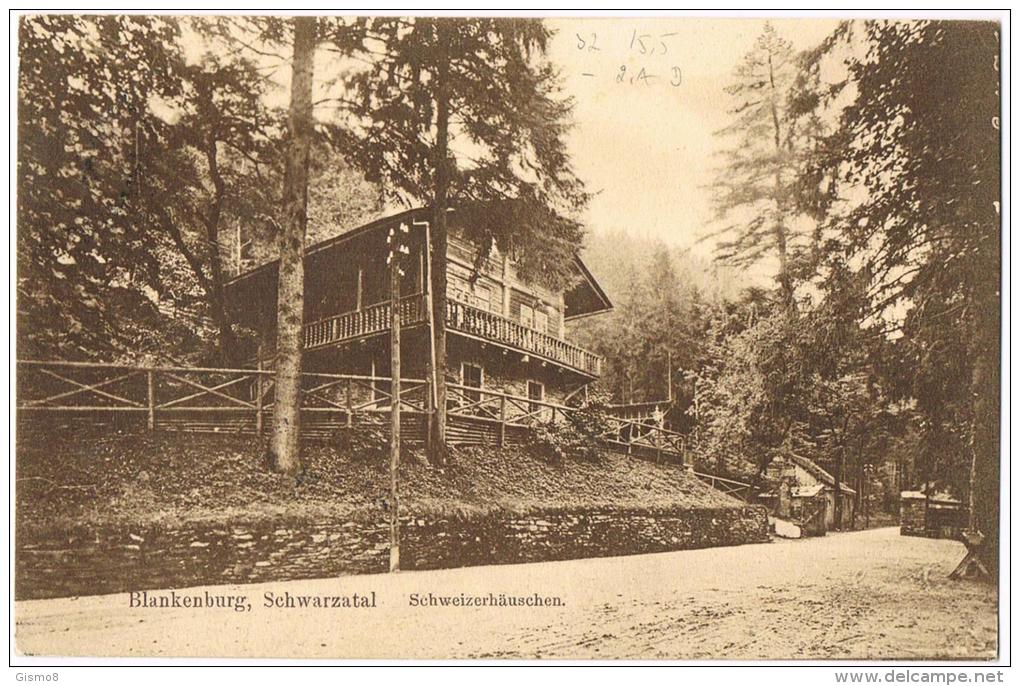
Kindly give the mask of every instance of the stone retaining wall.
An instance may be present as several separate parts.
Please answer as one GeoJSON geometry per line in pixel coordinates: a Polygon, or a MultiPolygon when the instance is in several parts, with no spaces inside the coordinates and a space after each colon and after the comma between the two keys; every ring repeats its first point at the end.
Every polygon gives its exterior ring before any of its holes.
{"type": "MultiPolygon", "coordinates": [[[[15,598],[26,599],[98,594],[157,588],[177,588],[209,584],[258,582],[384,572],[388,564],[388,524],[350,521],[327,524],[303,522],[230,527],[193,525],[177,528],[78,530],[43,537],[17,536],[15,598]]],[[[636,554],[768,541],[766,510],[758,505],[733,508],[661,511],[605,509],[550,511],[524,516],[503,513],[462,518],[408,518],[402,523],[401,558],[403,569],[436,569],[485,564],[500,564],[636,554]]]]}

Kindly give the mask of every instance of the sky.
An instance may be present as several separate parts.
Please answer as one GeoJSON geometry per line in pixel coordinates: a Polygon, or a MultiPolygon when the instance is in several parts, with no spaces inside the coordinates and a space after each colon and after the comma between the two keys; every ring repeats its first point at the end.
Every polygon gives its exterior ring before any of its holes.
{"type": "MultiPolygon", "coordinates": [[[[705,186],[713,180],[717,161],[713,156],[723,143],[712,134],[728,123],[729,96],[723,91],[736,64],[753,45],[765,22],[757,19],[611,18],[566,18],[548,20],[555,33],[549,57],[561,67],[565,92],[575,98],[575,127],[570,136],[569,146],[577,173],[596,195],[586,217],[590,231],[623,231],[631,235],[651,237],[705,256],[711,255],[711,242],[696,243],[711,227],[711,191],[705,186]]],[[[815,46],[836,27],[836,21],[827,19],[772,19],[779,33],[799,50],[815,46]]]]}
{"type": "MultiPolygon", "coordinates": [[[[751,49],[766,21],[760,18],[571,18],[546,18],[554,34],[547,56],[561,71],[564,93],[575,101],[574,126],[567,142],[576,171],[594,195],[584,221],[591,232],[621,231],[634,236],[658,239],[706,258],[712,256],[713,242],[697,240],[712,230],[711,184],[718,162],[715,155],[724,142],[712,134],[730,122],[730,97],[723,91],[737,62],[751,49]]],[[[780,34],[798,50],[814,47],[838,25],[836,19],[770,19],[780,34]]],[[[259,58],[278,84],[268,97],[273,105],[286,107],[289,89],[288,54],[275,59],[259,58]]],[[[316,75],[337,72],[336,58],[322,52],[316,60],[316,75]]],[[[189,52],[196,60],[207,47],[194,36],[189,52]]],[[[767,276],[772,267],[764,265],[754,277],[767,276]]],[[[327,87],[320,78],[318,88],[327,87]]]]}

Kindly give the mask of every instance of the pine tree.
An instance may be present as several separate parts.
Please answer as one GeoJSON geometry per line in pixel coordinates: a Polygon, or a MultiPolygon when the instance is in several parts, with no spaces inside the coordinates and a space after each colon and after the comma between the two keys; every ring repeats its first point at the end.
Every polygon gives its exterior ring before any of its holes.
{"type": "Polygon", "coordinates": [[[726,222],[725,226],[705,237],[717,240],[717,258],[732,265],[746,267],[771,258],[778,262],[777,278],[782,301],[788,305],[793,303],[795,262],[805,247],[804,235],[797,222],[797,207],[790,197],[798,178],[798,152],[810,130],[803,120],[789,116],[791,86],[797,74],[796,56],[790,43],[781,37],[770,23],[766,23],[753,48],[735,68],[732,82],[725,90],[735,101],[732,123],[717,132],[718,136],[730,142],[722,154],[724,161],[714,185],[717,219],[726,222]]]}
{"type": "MultiPolygon", "coordinates": [[[[398,202],[427,204],[432,210],[431,237],[436,396],[438,409],[445,407],[445,336],[447,213],[455,209],[469,239],[487,252],[493,244],[516,257],[521,276],[561,285],[569,278],[571,260],[584,232],[574,217],[588,199],[582,185],[572,172],[564,141],[571,103],[559,93],[557,75],[543,56],[550,34],[540,20],[480,18],[375,19],[368,28],[367,52],[373,67],[356,77],[356,93],[349,103],[353,125],[347,146],[354,160],[398,202]]],[[[430,456],[439,463],[445,459],[445,412],[438,411],[430,432],[430,456]]]]}
{"type": "MultiPolygon", "coordinates": [[[[885,333],[903,333],[900,376],[907,377],[905,393],[918,401],[928,431],[940,434],[928,444],[945,443],[946,430],[966,426],[972,524],[988,538],[982,553],[990,570],[997,563],[999,516],[999,280],[1001,272],[1000,239],[999,27],[995,23],[934,21],[916,22],[869,21],[843,24],[816,57],[816,63],[848,44],[860,43],[870,59],[847,59],[848,79],[822,92],[818,106],[838,112],[838,126],[826,140],[811,175],[825,179],[832,189],[826,205],[829,251],[856,265],[852,277],[866,282],[866,315],[885,324],[885,333]],[[863,200],[849,205],[832,201],[852,193],[863,200]],[[841,105],[841,97],[849,92],[849,105],[841,105]]],[[[844,290],[845,279],[831,279],[823,286],[830,296],[844,290]]]]}

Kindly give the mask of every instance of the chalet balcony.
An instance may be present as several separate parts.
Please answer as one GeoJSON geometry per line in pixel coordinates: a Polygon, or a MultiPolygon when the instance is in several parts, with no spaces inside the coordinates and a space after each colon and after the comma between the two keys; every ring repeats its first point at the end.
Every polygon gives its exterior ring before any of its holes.
{"type": "Polygon", "coordinates": [[[446,323],[449,329],[481,340],[494,342],[571,368],[591,376],[599,376],[601,369],[601,357],[579,347],[550,335],[525,326],[517,321],[448,298],[446,323]]]}
{"type": "MultiPolygon", "coordinates": [[[[304,326],[304,349],[312,349],[327,346],[335,343],[364,337],[388,331],[390,326],[390,302],[383,302],[366,308],[318,320],[304,326]]],[[[426,322],[425,300],[421,293],[401,298],[401,325],[408,326],[426,322]]]]}
{"type": "MultiPolygon", "coordinates": [[[[590,376],[600,376],[602,357],[555,337],[528,327],[514,320],[448,298],[446,317],[448,330],[485,342],[492,342],[553,363],[565,366],[590,376]]],[[[304,345],[306,349],[313,349],[388,331],[390,322],[390,304],[385,302],[357,311],[342,314],[312,322],[304,327],[304,345]]],[[[403,297],[400,304],[402,326],[409,326],[426,323],[426,304],[424,294],[403,297]]]]}

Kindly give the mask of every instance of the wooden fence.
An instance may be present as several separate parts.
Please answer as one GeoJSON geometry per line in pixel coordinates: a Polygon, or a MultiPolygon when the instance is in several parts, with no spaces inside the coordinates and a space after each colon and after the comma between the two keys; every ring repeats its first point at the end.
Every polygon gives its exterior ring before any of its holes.
{"type": "MultiPolygon", "coordinates": [[[[119,414],[143,416],[148,428],[183,429],[261,433],[272,415],[274,372],[267,370],[125,365],[102,363],[19,361],[17,365],[17,410],[24,414],[61,413],[82,415],[119,414]]],[[[309,416],[310,435],[362,423],[383,423],[391,405],[390,379],[381,377],[316,373],[302,373],[302,413],[309,416]]],[[[426,381],[418,379],[402,379],[400,395],[401,409],[411,415],[423,415],[429,411],[429,395],[426,381]]]]}
{"type": "MultiPolygon", "coordinates": [[[[274,371],[266,370],[134,365],[107,363],[38,361],[17,361],[17,408],[20,417],[54,412],[93,418],[97,415],[136,417],[150,429],[262,434],[273,411],[274,371]]],[[[538,426],[576,421],[582,409],[561,404],[451,383],[447,385],[448,434],[451,444],[522,444],[538,426]]],[[[386,426],[391,405],[390,378],[384,377],[303,372],[302,378],[303,433],[309,438],[326,438],[341,429],[367,425],[386,426]]],[[[647,421],[605,416],[599,438],[615,451],[652,457],[685,464],[687,451],[685,436],[647,421]]],[[[426,416],[433,410],[430,383],[421,379],[402,379],[399,399],[405,418],[401,428],[410,443],[424,442],[426,416]]],[[[750,495],[750,485],[733,480],[694,472],[713,487],[746,500],[750,495]]]]}
{"type": "MultiPolygon", "coordinates": [[[[541,400],[531,399],[495,391],[456,384],[447,384],[448,410],[450,416],[467,417],[498,426],[497,445],[505,444],[507,430],[516,427],[529,427],[568,422],[577,418],[579,412],[578,408],[541,400]]],[[[686,443],[683,435],[646,421],[604,416],[606,426],[597,437],[613,447],[628,453],[639,452],[684,459],[686,452],[686,443]]]]}
{"type": "Polygon", "coordinates": [[[749,484],[739,481],[699,471],[694,471],[694,474],[700,479],[715,489],[744,501],[749,502],[753,500],[755,493],[753,487],[749,484]]]}

